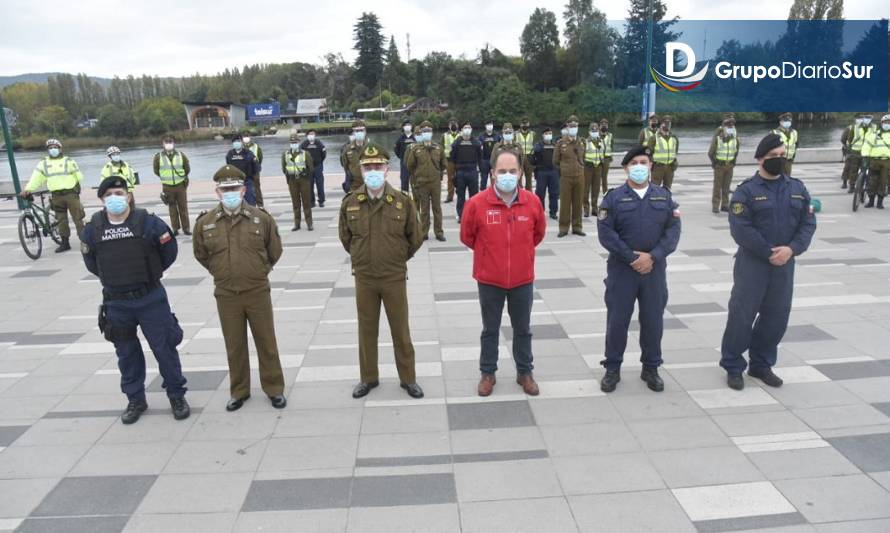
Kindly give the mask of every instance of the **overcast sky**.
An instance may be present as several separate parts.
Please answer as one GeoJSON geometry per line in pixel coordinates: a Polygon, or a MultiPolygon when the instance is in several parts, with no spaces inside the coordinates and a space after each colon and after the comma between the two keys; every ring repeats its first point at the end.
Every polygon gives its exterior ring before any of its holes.
{"type": "MultiPolygon", "coordinates": [[[[305,62],[321,64],[326,52],[339,52],[352,62],[352,26],[363,10],[377,13],[386,36],[394,35],[403,60],[407,59],[406,34],[410,34],[412,59],[422,57],[431,51],[444,51],[456,56],[473,57],[486,42],[510,55],[519,55],[519,36],[534,7],[545,6],[556,12],[562,36],[562,0],[546,2],[539,0],[455,0],[426,2],[387,0],[374,3],[363,0],[234,1],[230,0],[155,0],[151,1],[81,0],[62,2],[17,2],[13,8],[8,0],[0,0],[2,11],[0,22],[0,76],[36,72],[81,72],[104,77],[148,74],[175,77],[194,73],[213,74],[228,67],[259,63],[305,62]]],[[[669,14],[686,19],[785,19],[792,0],[668,0],[669,14]]],[[[887,0],[846,0],[844,16],[848,19],[873,19],[890,16],[887,0]]],[[[611,19],[624,19],[629,2],[625,0],[594,0],[594,4],[611,19]]]]}

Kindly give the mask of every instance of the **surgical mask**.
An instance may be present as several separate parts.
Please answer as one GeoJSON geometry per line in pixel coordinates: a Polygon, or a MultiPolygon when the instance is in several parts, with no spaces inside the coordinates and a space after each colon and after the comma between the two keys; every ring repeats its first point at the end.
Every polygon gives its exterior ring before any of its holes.
{"type": "Polygon", "coordinates": [[[243,137],[243,142],[247,144],[250,144],[251,140],[251,137],[247,136],[243,137]]]}
{"type": "Polygon", "coordinates": [[[403,126],[403,131],[406,136],[410,136],[412,131],[412,126],[410,125],[407,125],[403,126]]]}
{"type": "Polygon", "coordinates": [[[736,131],[734,127],[728,127],[724,129],[727,136],[734,136],[736,132],[736,131]]]}
{"type": "Polygon", "coordinates": [[[862,119],[862,123],[865,125],[870,125],[871,121],[872,123],[872,118],[868,117],[862,119]]]}
{"type": "Polygon", "coordinates": [[[785,166],[786,158],[784,157],[774,157],[776,158],[765,159],[762,164],[765,171],[772,175],[778,175],[782,174],[785,166]]]}
{"type": "Polygon", "coordinates": [[[300,146],[302,146],[298,143],[291,143],[290,146],[291,150],[294,151],[300,151],[300,146]]]}
{"type": "Polygon", "coordinates": [[[599,131],[593,130],[589,132],[590,138],[594,139],[598,139],[599,137],[599,131]]]}
{"type": "Polygon", "coordinates": [[[463,128],[462,131],[462,135],[465,137],[470,137],[472,134],[472,129],[470,128],[463,128]]]}
{"type": "Polygon", "coordinates": [[[515,191],[518,181],[518,175],[511,173],[504,174],[498,174],[496,177],[496,185],[499,190],[509,193],[515,191]]]}
{"type": "Polygon", "coordinates": [[[121,155],[117,154],[115,154],[110,156],[111,161],[116,163],[121,161],[121,155]]]}
{"type": "Polygon", "coordinates": [[[381,170],[369,170],[364,173],[364,181],[368,188],[375,191],[380,189],[384,186],[385,180],[385,171],[381,170]]]}
{"type": "Polygon", "coordinates": [[[882,123],[882,129],[885,131],[890,131],[890,123],[882,123]]]}
{"type": "Polygon", "coordinates": [[[485,128],[487,133],[489,133],[489,134],[493,132],[493,124],[486,124],[485,128]]]}
{"type": "Polygon", "coordinates": [[[573,137],[577,136],[578,130],[578,128],[576,127],[570,127],[567,129],[568,135],[569,135],[573,137]]]}
{"type": "Polygon", "coordinates": [[[552,141],[553,135],[551,134],[545,134],[542,136],[544,141],[549,143],[550,142],[552,141]]]}
{"type": "Polygon", "coordinates": [[[54,148],[49,148],[48,151],[49,155],[54,158],[59,156],[61,152],[59,148],[52,147],[54,148]]]}
{"type": "Polygon", "coordinates": [[[166,143],[163,145],[164,149],[165,150],[169,152],[174,150],[174,144],[172,143],[166,143]]]}
{"type": "Polygon", "coordinates": [[[423,131],[425,132],[421,132],[420,137],[421,142],[430,142],[432,139],[432,132],[430,131],[423,131]]]}
{"type": "Polygon", "coordinates": [[[632,181],[637,184],[643,184],[648,180],[649,176],[649,169],[647,165],[638,164],[636,165],[632,165],[629,170],[628,175],[631,180],[632,181]]]}
{"type": "Polygon", "coordinates": [[[864,119],[860,118],[856,118],[854,122],[856,126],[858,126],[862,124],[864,119]]]}
{"type": "Polygon", "coordinates": [[[513,133],[504,133],[503,136],[505,142],[509,143],[513,141],[514,135],[513,133]]]}
{"type": "Polygon", "coordinates": [[[315,135],[314,133],[312,134],[308,134],[307,136],[307,140],[310,142],[314,142],[315,140],[315,135]]]}
{"type": "Polygon", "coordinates": [[[119,215],[124,213],[128,206],[127,196],[113,195],[105,198],[104,201],[107,212],[114,215],[119,215]]]}
{"type": "Polygon", "coordinates": [[[561,136],[567,136],[567,129],[561,129],[561,136]]]}
{"type": "Polygon", "coordinates": [[[235,141],[232,143],[233,149],[237,150],[241,150],[243,147],[243,145],[241,141],[235,141]]]}
{"type": "Polygon", "coordinates": [[[354,134],[350,134],[348,137],[349,142],[354,142],[355,140],[355,136],[354,134]]]}
{"type": "Polygon", "coordinates": [[[221,200],[224,207],[230,211],[234,211],[240,207],[242,203],[242,197],[240,191],[228,191],[222,193],[222,198],[221,200]]]}
{"type": "Polygon", "coordinates": [[[786,120],[780,122],[781,127],[785,129],[789,129],[791,127],[792,123],[791,121],[786,120]]]}
{"type": "Polygon", "coordinates": [[[358,142],[360,142],[364,141],[365,137],[365,131],[355,131],[354,134],[354,140],[358,142]]]}

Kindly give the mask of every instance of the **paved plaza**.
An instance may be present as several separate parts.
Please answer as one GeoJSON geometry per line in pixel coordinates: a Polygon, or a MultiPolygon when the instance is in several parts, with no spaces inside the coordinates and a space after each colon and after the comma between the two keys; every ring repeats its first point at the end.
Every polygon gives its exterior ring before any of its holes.
{"type": "MultiPolygon", "coordinates": [[[[621,384],[608,396],[600,392],[606,314],[603,299],[606,255],[596,239],[594,218],[584,220],[588,236],[557,239],[553,220],[537,253],[537,278],[532,320],[538,398],[522,395],[509,353],[510,328],[505,316],[498,385],[489,399],[476,396],[481,321],[469,252],[459,242],[452,203],[445,205],[447,242],[427,241],[409,265],[408,287],[418,379],[427,397],[413,401],[398,385],[386,320],[381,323],[381,386],[359,401],[350,396],[358,377],[356,310],[349,261],[337,238],[338,176],[328,176],[330,196],[325,208],[314,211],[316,232],[290,232],[293,221],[282,178],[263,178],[268,207],[280,225],[286,251],[271,276],[276,326],[290,403],[283,412],[271,408],[254,371],[252,397],[239,412],[227,413],[228,386],[226,358],[209,274],[192,257],[190,238],[180,237],[180,256],[163,281],[185,334],[180,351],[193,412],[186,421],[174,421],[154,361],[149,354],[148,413],[136,425],[123,426],[117,417],[126,405],[112,347],[95,328],[101,289],[76,252],[54,255],[51,242],[40,261],[27,260],[17,241],[14,204],[0,201],[0,531],[47,532],[400,532],[711,532],[748,530],[795,533],[887,533],[890,526],[890,211],[850,210],[850,198],[839,187],[840,163],[793,167],[824,206],[810,251],[797,261],[794,307],[776,370],[786,384],[775,390],[747,377],[745,391],[731,391],[717,362],[729,295],[734,251],[726,216],[710,213],[711,171],[708,167],[681,168],[674,186],[684,225],[679,248],[668,260],[669,301],[665,320],[663,393],[650,392],[639,378],[637,323],[633,324],[621,384]]],[[[192,217],[213,205],[209,182],[192,183],[192,217]]],[[[148,184],[137,189],[137,202],[167,217],[148,184]]],[[[755,169],[748,165],[736,168],[736,183],[755,169]]],[[[91,191],[87,212],[98,205],[91,191]]]]}

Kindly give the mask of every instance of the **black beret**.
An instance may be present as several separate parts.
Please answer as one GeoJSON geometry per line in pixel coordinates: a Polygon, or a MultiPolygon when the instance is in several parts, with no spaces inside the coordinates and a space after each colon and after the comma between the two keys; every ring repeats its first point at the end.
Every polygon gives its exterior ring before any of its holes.
{"type": "Polygon", "coordinates": [[[625,155],[622,161],[621,165],[623,166],[628,165],[631,160],[635,157],[642,155],[646,155],[651,161],[652,157],[651,149],[647,146],[638,146],[628,150],[625,155]]]}
{"type": "Polygon", "coordinates": [[[754,155],[755,159],[759,159],[763,157],[771,150],[783,144],[782,138],[778,135],[774,133],[769,133],[759,142],[754,155]]]}
{"type": "Polygon", "coordinates": [[[113,175],[102,180],[98,187],[97,194],[99,198],[102,198],[106,191],[111,188],[122,188],[128,191],[128,183],[124,177],[113,175]]]}

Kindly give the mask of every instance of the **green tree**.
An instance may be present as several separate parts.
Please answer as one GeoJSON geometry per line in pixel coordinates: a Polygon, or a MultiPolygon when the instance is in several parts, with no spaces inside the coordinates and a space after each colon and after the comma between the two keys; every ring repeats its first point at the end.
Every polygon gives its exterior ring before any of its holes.
{"type": "Polygon", "coordinates": [[[529,18],[520,38],[520,49],[522,57],[525,62],[524,79],[535,88],[542,89],[556,86],[558,82],[558,69],[556,57],[559,46],[559,36],[555,14],[543,8],[536,8],[529,18]]]}
{"type": "Polygon", "coordinates": [[[135,136],[138,131],[133,113],[130,109],[116,104],[107,104],[98,109],[97,117],[99,133],[106,136],[127,138],[135,136]]]}
{"type": "Polygon", "coordinates": [[[36,125],[39,132],[55,136],[65,135],[70,134],[73,130],[73,122],[67,110],[63,107],[56,105],[51,105],[41,108],[36,117],[36,125]]]}
{"type": "Polygon", "coordinates": [[[605,14],[595,7],[592,0],[569,0],[564,9],[563,16],[566,27],[565,34],[565,42],[566,50],[561,63],[564,87],[570,87],[581,82],[599,84],[611,78],[614,64],[614,44],[618,37],[615,31],[608,26],[605,14]]]}
{"type": "Polygon", "coordinates": [[[623,87],[634,84],[639,84],[644,77],[645,61],[647,42],[648,26],[647,22],[651,14],[653,22],[653,30],[652,47],[653,55],[664,50],[667,42],[674,41],[678,38],[677,34],[670,31],[671,26],[676,23],[678,17],[665,20],[667,8],[664,0],[631,0],[625,27],[625,32],[618,45],[618,71],[616,75],[619,80],[619,86],[623,87]]]}
{"type": "Polygon", "coordinates": [[[822,20],[843,19],[843,0],[794,0],[789,11],[788,20],[822,20]]]}
{"type": "Polygon", "coordinates": [[[6,87],[2,89],[3,98],[5,105],[16,113],[17,119],[15,130],[22,135],[29,135],[37,131],[37,116],[40,110],[49,105],[49,97],[47,85],[28,82],[21,82],[6,87]]]}
{"type": "Polygon", "coordinates": [[[184,129],[188,126],[186,115],[181,103],[171,98],[159,98],[157,99],[147,99],[140,102],[133,111],[137,127],[144,133],[154,135],[159,135],[169,131],[174,131],[184,129]]]}
{"type": "Polygon", "coordinates": [[[372,89],[377,87],[382,75],[384,63],[384,38],[381,31],[382,27],[377,17],[374,13],[363,12],[354,26],[354,48],[358,53],[355,64],[357,81],[372,89]]]}

